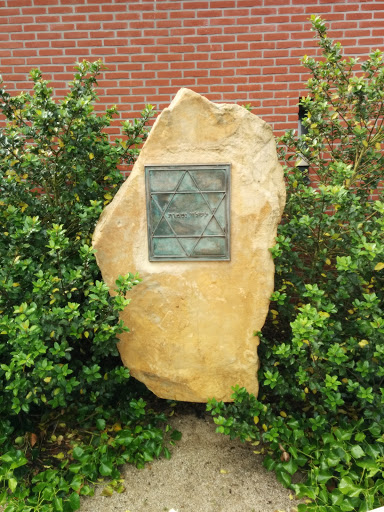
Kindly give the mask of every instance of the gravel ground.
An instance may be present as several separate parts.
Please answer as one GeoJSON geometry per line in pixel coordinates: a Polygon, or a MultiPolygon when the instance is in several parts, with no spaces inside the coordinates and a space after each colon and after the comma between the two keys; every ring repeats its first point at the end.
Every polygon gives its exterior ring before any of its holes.
{"type": "Polygon", "coordinates": [[[125,466],[122,471],[126,490],[120,494],[115,493],[110,497],[100,496],[104,486],[97,487],[94,497],[83,498],[81,504],[81,512],[167,512],[172,508],[179,512],[294,512],[298,502],[289,497],[291,493],[278,482],[273,474],[262,467],[262,456],[253,454],[255,447],[236,441],[231,441],[229,437],[215,432],[216,427],[209,416],[197,417],[195,404],[178,406],[170,422],[173,427],[182,432],[183,438],[172,448],[172,458],[158,460],[139,470],[131,466],[125,466]]]}

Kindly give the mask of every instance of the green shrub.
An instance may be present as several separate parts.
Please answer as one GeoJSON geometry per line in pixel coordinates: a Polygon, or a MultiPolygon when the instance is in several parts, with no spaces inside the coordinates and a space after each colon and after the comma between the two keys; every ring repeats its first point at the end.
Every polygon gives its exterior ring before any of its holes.
{"type": "Polygon", "coordinates": [[[303,57],[303,64],[312,74],[307,84],[308,95],[299,102],[306,112],[304,123],[307,132],[300,136],[290,131],[280,139],[280,157],[286,162],[287,204],[275,246],[272,250],[276,266],[276,290],[273,296],[269,317],[261,335],[260,403],[240,389],[235,390],[235,404],[226,406],[212,400],[210,407],[221,430],[231,435],[266,440],[272,453],[265,462],[286,485],[291,485],[291,476],[301,467],[309,472],[306,485],[293,486],[299,495],[310,497],[313,503],[299,506],[299,510],[336,511],[367,510],[384,503],[383,461],[384,457],[384,340],[384,206],[381,184],[383,177],[384,66],[382,53],[376,50],[360,66],[357,59],[343,57],[341,45],[328,38],[324,21],[312,16],[312,25],[317,34],[322,52],[322,59],[303,57]],[[309,176],[299,168],[304,158],[309,165],[309,176]]]}
{"type": "Polygon", "coordinates": [[[129,303],[126,293],[141,280],[135,275],[120,276],[116,283],[116,295],[112,298],[101,278],[91,246],[91,236],[102,209],[112,198],[122,177],[117,164],[132,164],[138,153],[138,147],[146,137],[145,124],[152,114],[151,105],[143,111],[141,119],[123,125],[124,138],[110,142],[104,130],[110,124],[116,109],[112,108],[99,115],[94,112],[97,78],[101,70],[101,62],[79,64],[68,94],[60,101],[54,99],[53,92],[38,70],[32,70],[33,92],[11,97],[4,89],[0,89],[1,108],[6,121],[0,131],[0,329],[0,504],[9,501],[8,511],[49,510],[77,510],[80,494],[92,493],[85,481],[95,481],[99,475],[118,478],[117,464],[127,461],[142,465],[165,450],[162,430],[156,426],[165,419],[145,410],[145,402],[137,397],[127,382],[129,371],[122,366],[116,346],[117,334],[129,329],[119,321],[118,313],[129,303]]]}

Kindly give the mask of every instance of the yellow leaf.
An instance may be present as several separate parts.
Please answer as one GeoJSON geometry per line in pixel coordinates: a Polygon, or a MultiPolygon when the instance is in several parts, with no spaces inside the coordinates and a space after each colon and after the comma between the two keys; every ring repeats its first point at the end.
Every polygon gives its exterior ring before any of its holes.
{"type": "Polygon", "coordinates": [[[348,309],[348,313],[352,315],[354,312],[354,310],[350,309],[349,311],[348,309]]]}
{"type": "Polygon", "coordinates": [[[285,411],[281,411],[280,413],[280,417],[281,415],[284,419],[285,418],[287,417],[287,413],[285,411]]]}
{"type": "Polygon", "coordinates": [[[263,423],[262,427],[265,432],[269,429],[268,428],[265,423],[264,425],[263,423]]]}
{"type": "Polygon", "coordinates": [[[331,117],[332,120],[336,119],[338,117],[338,113],[336,111],[331,117]]]}
{"type": "Polygon", "coordinates": [[[317,127],[317,123],[312,123],[310,126],[311,129],[313,129],[317,127]]]}
{"type": "Polygon", "coordinates": [[[106,486],[103,490],[101,494],[101,496],[104,496],[109,497],[113,495],[113,488],[110,486],[106,486]]]}
{"type": "Polygon", "coordinates": [[[45,381],[43,382],[49,383],[51,381],[52,377],[47,377],[43,379],[45,381]]]}
{"type": "Polygon", "coordinates": [[[62,452],[58,453],[59,454],[52,456],[60,460],[63,459],[64,459],[65,456],[63,452],[62,452]]]}
{"type": "Polygon", "coordinates": [[[18,283],[13,283],[12,285],[13,287],[17,287],[21,285],[18,283]]]}
{"type": "Polygon", "coordinates": [[[113,430],[116,432],[122,430],[121,424],[119,423],[115,423],[113,426],[113,430]]]}
{"type": "Polygon", "coordinates": [[[380,143],[376,143],[375,146],[375,147],[377,150],[381,150],[381,144],[380,143]]]}
{"type": "Polygon", "coordinates": [[[256,455],[263,453],[260,451],[253,451],[254,454],[258,454],[256,455]]]}
{"type": "Polygon", "coordinates": [[[304,344],[305,342],[308,346],[309,344],[309,340],[302,340],[304,344]]]}
{"type": "Polygon", "coordinates": [[[384,264],[383,262],[379,262],[375,267],[374,269],[375,271],[379,271],[383,269],[384,268],[384,264]]]}
{"type": "Polygon", "coordinates": [[[319,314],[321,317],[328,318],[330,317],[329,313],[321,311],[320,310],[319,314]]]}
{"type": "Polygon", "coordinates": [[[271,309],[271,313],[274,315],[278,315],[279,314],[278,311],[271,309]]]}
{"type": "Polygon", "coordinates": [[[308,387],[306,387],[305,386],[304,391],[307,395],[309,392],[309,391],[308,387]]]}
{"type": "Polygon", "coordinates": [[[108,380],[108,373],[105,373],[104,376],[104,380],[108,380]]]}
{"type": "Polygon", "coordinates": [[[368,147],[368,143],[365,139],[362,143],[364,146],[364,147],[368,147]]]}
{"type": "Polygon", "coordinates": [[[254,416],[254,418],[253,419],[255,424],[258,424],[259,422],[259,417],[258,416],[254,416]]]}
{"type": "Polygon", "coordinates": [[[331,261],[328,257],[325,261],[327,265],[331,265],[331,261]]]}
{"type": "Polygon", "coordinates": [[[220,473],[223,474],[228,474],[228,471],[224,469],[220,469],[220,473]]]}
{"type": "Polygon", "coordinates": [[[362,340],[358,343],[361,348],[362,348],[369,344],[370,343],[366,340],[364,339],[362,340]]]}
{"type": "Polygon", "coordinates": [[[348,383],[348,379],[347,378],[343,378],[342,381],[343,383],[347,384],[348,383]]]}
{"type": "Polygon", "coordinates": [[[89,333],[90,332],[86,331],[85,330],[84,335],[87,339],[89,337],[89,333]]]}
{"type": "Polygon", "coordinates": [[[64,147],[64,142],[60,139],[58,142],[58,143],[60,147],[64,147]]]}
{"type": "Polygon", "coordinates": [[[94,159],[94,154],[93,153],[89,153],[89,158],[90,160],[94,159]]]}

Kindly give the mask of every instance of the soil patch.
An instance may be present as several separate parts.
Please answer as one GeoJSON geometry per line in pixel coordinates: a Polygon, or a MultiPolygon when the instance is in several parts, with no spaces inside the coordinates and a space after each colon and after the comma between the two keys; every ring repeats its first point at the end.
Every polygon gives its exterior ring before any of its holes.
{"type": "Polygon", "coordinates": [[[194,404],[177,405],[174,415],[169,420],[172,426],[182,432],[183,436],[172,449],[172,456],[170,460],[161,459],[149,464],[143,469],[137,469],[130,465],[124,466],[122,473],[125,480],[126,492],[119,494],[115,493],[110,497],[100,496],[104,486],[97,487],[94,497],[82,498],[81,512],[167,512],[172,508],[180,512],[273,512],[278,511],[295,512],[298,502],[292,498],[292,493],[281,485],[276,479],[274,473],[267,471],[262,465],[262,456],[254,453],[255,447],[237,440],[231,441],[229,437],[215,432],[216,426],[210,417],[202,412],[205,407],[194,404]]]}

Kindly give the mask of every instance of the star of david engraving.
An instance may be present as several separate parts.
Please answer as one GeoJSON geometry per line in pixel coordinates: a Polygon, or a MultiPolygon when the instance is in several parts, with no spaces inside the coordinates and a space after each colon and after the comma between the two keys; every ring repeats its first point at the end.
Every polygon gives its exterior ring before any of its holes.
{"type": "Polygon", "coordinates": [[[151,261],[164,260],[229,260],[229,192],[230,164],[208,166],[197,165],[181,166],[146,166],[147,205],[149,256],[151,261]]]}

